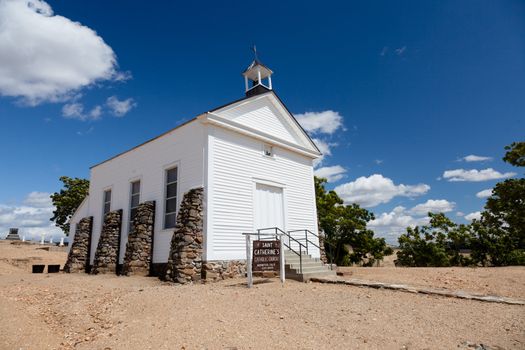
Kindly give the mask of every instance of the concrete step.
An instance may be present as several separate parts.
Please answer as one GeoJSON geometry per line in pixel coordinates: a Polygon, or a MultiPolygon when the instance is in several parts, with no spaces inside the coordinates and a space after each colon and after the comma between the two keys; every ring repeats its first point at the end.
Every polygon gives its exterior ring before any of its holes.
{"type": "Polygon", "coordinates": [[[331,270],[318,259],[306,254],[302,254],[301,258],[298,255],[291,251],[285,251],[285,270],[286,278],[302,281],[307,281],[313,278],[321,278],[325,277],[336,276],[336,272],[331,270]],[[301,270],[301,260],[302,258],[302,273],[301,270]]]}
{"type": "Polygon", "coordinates": [[[328,271],[320,272],[315,272],[299,274],[299,273],[288,272],[287,271],[285,275],[287,279],[291,279],[303,282],[306,282],[313,278],[320,278],[335,277],[337,272],[329,270],[328,271]]]}
{"type": "MultiPolygon", "coordinates": [[[[286,256],[285,254],[285,259],[286,261],[295,262],[299,262],[301,259],[300,257],[296,255],[292,256],[286,256]]],[[[303,262],[308,261],[320,262],[320,259],[316,258],[312,258],[311,256],[307,255],[303,255],[302,258],[302,260],[303,262]]]]}
{"type": "MultiPolygon", "coordinates": [[[[324,265],[319,263],[320,262],[313,262],[309,261],[311,262],[303,262],[302,265],[303,269],[307,267],[317,267],[321,266],[324,267],[324,265]]],[[[299,262],[295,263],[293,263],[285,262],[285,266],[289,266],[294,269],[300,269],[301,265],[299,262]]]]}
{"type": "MultiPolygon", "coordinates": [[[[307,269],[315,269],[326,270],[330,270],[330,267],[321,263],[303,263],[302,266],[303,272],[307,269]]],[[[301,269],[301,265],[299,264],[290,264],[285,262],[285,266],[291,269],[299,271],[301,269]]]]}
{"type": "MultiPolygon", "coordinates": [[[[330,272],[332,270],[329,270],[321,268],[303,268],[302,273],[303,274],[307,274],[318,273],[322,274],[326,272],[330,272]]],[[[300,274],[300,270],[296,269],[286,269],[285,267],[285,272],[288,272],[292,274],[300,274]]]]}
{"type": "MultiPolygon", "coordinates": [[[[302,262],[303,264],[306,263],[322,263],[320,260],[316,259],[308,258],[304,258],[303,256],[302,262]]],[[[302,261],[299,258],[286,258],[285,256],[285,262],[289,263],[298,264],[302,261]]]]}
{"type": "MultiPolygon", "coordinates": [[[[330,270],[330,268],[321,264],[312,264],[308,265],[303,265],[302,267],[302,272],[315,270],[318,271],[325,271],[330,270]]],[[[297,265],[293,265],[285,264],[285,267],[291,270],[296,270],[294,271],[300,272],[301,267],[297,265]]]]}

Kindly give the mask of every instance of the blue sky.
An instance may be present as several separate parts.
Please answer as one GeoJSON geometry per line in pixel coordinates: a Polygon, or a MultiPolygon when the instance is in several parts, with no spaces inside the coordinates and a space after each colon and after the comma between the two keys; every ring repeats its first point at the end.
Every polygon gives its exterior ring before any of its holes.
{"type": "Polygon", "coordinates": [[[524,1],[440,1],[230,2],[48,1],[0,0],[0,147],[1,151],[0,234],[13,225],[23,227],[29,235],[52,231],[45,219],[51,209],[45,195],[60,189],[59,176],[89,177],[89,166],[155,136],[200,113],[244,96],[241,72],[252,60],[250,46],[256,43],[261,60],[274,70],[274,90],[328,152],[316,169],[335,180],[328,185],[349,201],[357,201],[377,214],[373,228],[392,242],[405,225],[423,223],[426,209],[442,209],[457,222],[469,222],[465,217],[482,209],[485,200],[476,194],[518,171],[500,161],[504,146],[525,137],[525,5],[524,1]]]}

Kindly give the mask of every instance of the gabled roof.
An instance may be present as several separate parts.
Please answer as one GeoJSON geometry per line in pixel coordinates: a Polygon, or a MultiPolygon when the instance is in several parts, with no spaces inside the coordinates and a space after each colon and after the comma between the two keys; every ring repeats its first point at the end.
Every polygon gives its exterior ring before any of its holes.
{"type": "Polygon", "coordinates": [[[289,121],[290,125],[295,133],[301,140],[298,144],[303,146],[320,155],[320,151],[311,138],[301,125],[298,122],[290,111],[274,91],[270,90],[268,92],[244,98],[214,109],[208,112],[215,115],[222,114],[222,112],[229,109],[233,109],[244,104],[248,104],[248,101],[253,101],[268,98],[272,100],[274,104],[278,105],[283,110],[279,113],[286,115],[285,116],[289,121]]]}
{"type": "Polygon", "coordinates": [[[253,100],[270,95],[279,103],[293,122],[296,127],[311,146],[315,154],[321,155],[320,151],[308,134],[302,127],[275,92],[272,90],[266,93],[252,96],[244,97],[213,109],[208,112],[199,115],[167,131],[140,144],[94,165],[90,167],[90,169],[94,168],[118,157],[134,150],[142,146],[165,136],[176,130],[193,122],[200,118],[204,117],[207,114],[214,114],[216,112],[246,101],[251,99],[253,100]]]}

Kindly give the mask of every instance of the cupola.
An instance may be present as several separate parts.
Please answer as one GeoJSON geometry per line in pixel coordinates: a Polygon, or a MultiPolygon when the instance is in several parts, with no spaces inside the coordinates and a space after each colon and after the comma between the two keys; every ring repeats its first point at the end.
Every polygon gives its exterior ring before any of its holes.
{"type": "Polygon", "coordinates": [[[255,56],[254,60],[246,70],[242,74],[245,79],[245,93],[247,97],[267,92],[272,90],[272,85],[271,76],[273,73],[273,71],[259,61],[255,47],[253,49],[255,56]]]}

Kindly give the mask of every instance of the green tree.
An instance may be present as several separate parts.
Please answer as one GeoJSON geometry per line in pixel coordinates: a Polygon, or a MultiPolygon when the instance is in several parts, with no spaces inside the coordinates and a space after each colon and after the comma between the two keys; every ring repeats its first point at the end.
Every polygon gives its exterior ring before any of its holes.
{"type": "Polygon", "coordinates": [[[508,150],[503,158],[504,161],[514,166],[522,167],[525,166],[525,142],[513,142],[511,145],[505,146],[505,150],[508,150]]]}
{"type": "MultiPolygon", "coordinates": [[[[474,234],[472,241],[472,255],[475,260],[484,265],[489,264],[494,266],[515,265],[525,265],[525,177],[516,179],[508,179],[497,184],[494,188],[491,196],[487,200],[481,219],[472,223],[474,234]]],[[[502,159],[510,164],[519,167],[525,166],[525,142],[515,142],[504,148],[508,151],[502,159]]]]}
{"type": "Polygon", "coordinates": [[[50,196],[56,209],[53,213],[53,216],[50,220],[55,222],[55,225],[63,230],[63,231],[67,236],[69,233],[69,220],[80,205],[88,193],[89,189],[89,180],[77,178],[71,178],[63,175],[60,179],[63,184],[63,188],[60,192],[56,192],[50,196]]]}
{"type": "Polygon", "coordinates": [[[471,232],[469,225],[458,225],[452,221],[442,213],[427,213],[430,219],[429,225],[417,226],[414,228],[408,227],[406,233],[402,235],[398,239],[400,250],[397,254],[399,264],[405,266],[432,267],[455,266],[462,266],[470,264],[471,260],[461,254],[461,249],[467,248],[470,242],[471,232]]]}
{"type": "MultiPolygon", "coordinates": [[[[497,184],[492,191],[492,195],[488,198],[480,220],[475,220],[469,225],[457,225],[441,214],[430,214],[430,225],[412,229],[407,227],[407,233],[399,237],[400,251],[398,255],[399,263],[406,266],[453,266],[475,264],[487,266],[525,265],[525,178],[519,178],[506,180],[497,184]],[[469,259],[461,254],[462,248],[469,248],[471,252],[469,259]]],[[[506,153],[503,158],[505,162],[518,167],[525,167],[525,142],[515,142],[505,147],[506,153]]]]}
{"type": "Polygon", "coordinates": [[[333,190],[327,191],[325,188],[326,179],[315,177],[316,200],[319,226],[322,229],[326,236],[325,240],[327,241],[325,245],[327,253],[332,256],[334,262],[339,265],[361,264],[364,266],[372,266],[375,262],[384,258],[384,256],[392,254],[392,249],[387,246],[383,238],[375,238],[372,230],[367,229],[367,223],[375,218],[372,213],[356,204],[344,205],[343,201],[333,190]]]}

